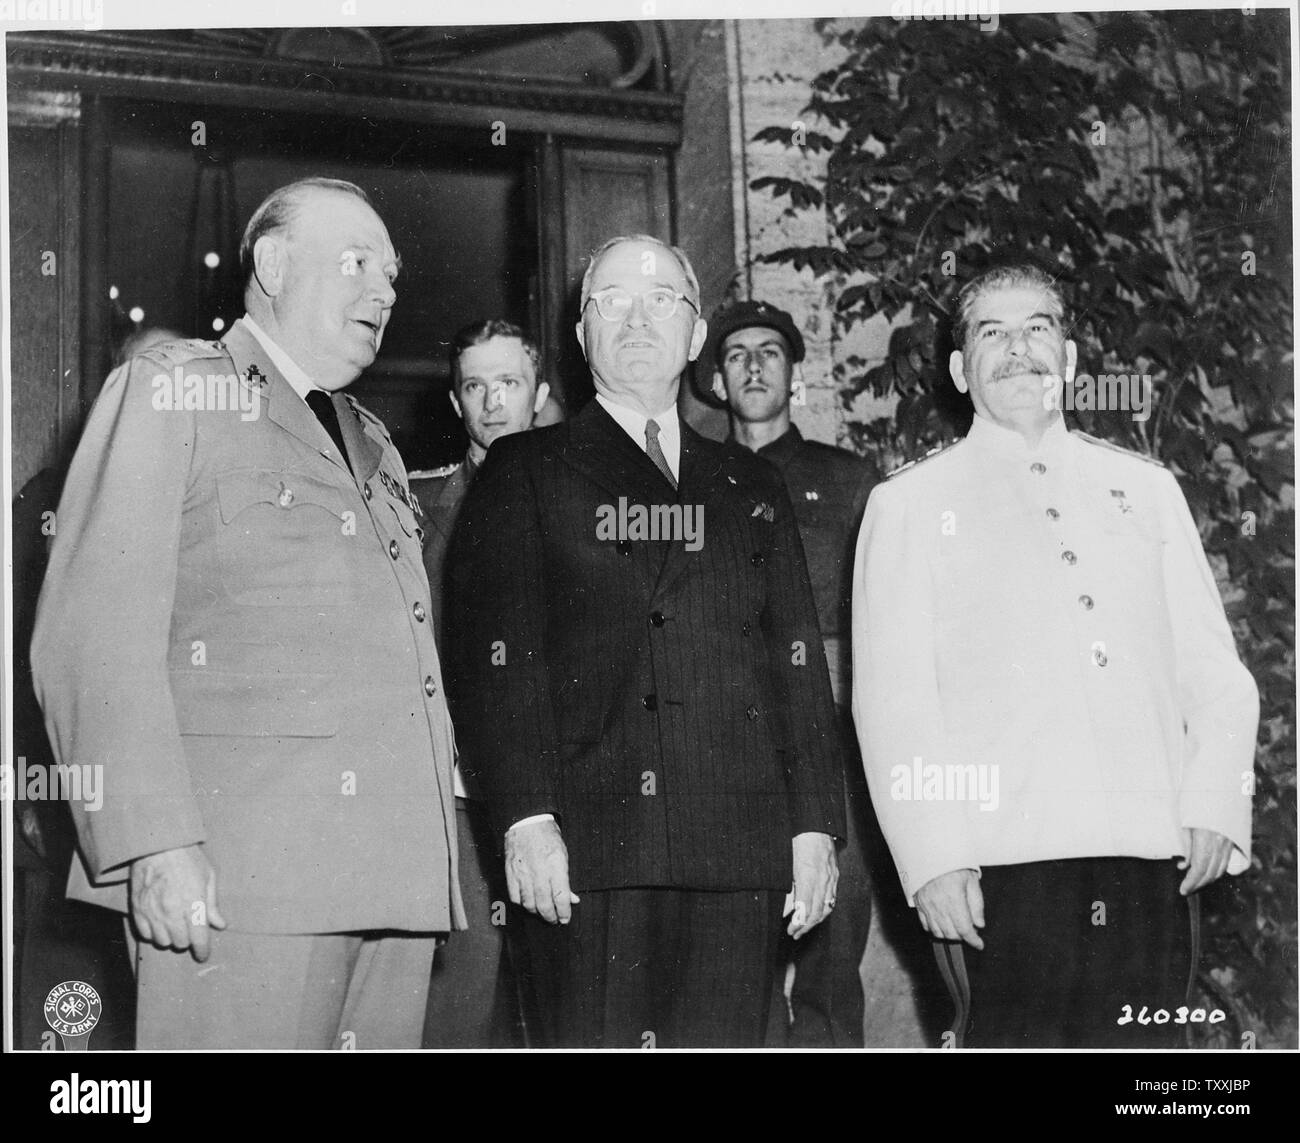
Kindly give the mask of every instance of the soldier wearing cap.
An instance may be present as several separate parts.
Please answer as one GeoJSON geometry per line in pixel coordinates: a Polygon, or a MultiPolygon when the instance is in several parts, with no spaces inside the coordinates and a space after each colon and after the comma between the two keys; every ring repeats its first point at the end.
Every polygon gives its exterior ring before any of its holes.
{"type": "MultiPolygon", "coordinates": [[[[462,888],[470,929],[464,936],[439,948],[435,964],[424,1043],[427,1048],[482,1048],[523,1046],[516,971],[511,960],[523,952],[518,942],[505,943],[507,891],[500,854],[481,796],[457,763],[454,774],[462,888]]],[[[492,442],[499,437],[530,429],[548,400],[549,384],[539,380],[540,351],[524,329],[500,318],[469,323],[453,336],[450,352],[451,380],[450,401],[469,435],[469,449],[461,463],[411,474],[411,490],[423,507],[428,524],[422,554],[430,586],[431,618],[437,638],[442,641],[444,560],[465,496],[492,442]]]]}
{"type": "MultiPolygon", "coordinates": [[[[732,438],[780,469],[792,500],[812,586],[836,704],[844,720],[846,741],[851,742],[847,713],[852,548],[864,507],[878,476],[871,463],[846,450],[805,439],[791,420],[791,399],[802,400],[801,364],[805,354],[804,340],[788,312],[766,302],[744,301],[722,309],[711,319],[709,343],[703,359],[712,365],[712,394],[729,409],[732,438]]],[[[788,1028],[773,1026],[772,1046],[862,1046],[864,999],[859,973],[871,915],[870,891],[861,842],[867,797],[855,759],[846,778],[849,811],[848,838],[840,856],[838,907],[826,924],[799,943],[783,941],[782,963],[795,962],[796,968],[790,999],[788,1028]]]]}
{"type": "Polygon", "coordinates": [[[872,493],[858,542],[853,607],[853,705],[872,799],[908,897],[929,935],[957,1007],[951,1046],[1170,1048],[1185,1032],[1188,981],[1194,977],[1199,889],[1250,866],[1252,776],[1258,714],[1257,686],[1240,661],[1197,527],[1176,481],[1159,462],[1067,429],[1061,415],[1061,386],[1072,384],[1076,352],[1054,275],[1021,260],[991,269],[959,293],[951,373],[958,390],[971,394],[976,416],[965,440],[892,476],[872,493]]]}

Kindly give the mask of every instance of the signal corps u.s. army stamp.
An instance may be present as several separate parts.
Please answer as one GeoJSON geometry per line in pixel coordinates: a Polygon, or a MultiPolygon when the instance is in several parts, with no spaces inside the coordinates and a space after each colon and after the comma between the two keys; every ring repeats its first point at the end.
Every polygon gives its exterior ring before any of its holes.
{"type": "Polygon", "coordinates": [[[65,1051],[86,1050],[90,1033],[100,1020],[102,1013],[102,1004],[96,989],[81,981],[65,981],[55,986],[49,993],[44,1003],[44,1017],[51,1028],[60,1036],[65,1051]]]}

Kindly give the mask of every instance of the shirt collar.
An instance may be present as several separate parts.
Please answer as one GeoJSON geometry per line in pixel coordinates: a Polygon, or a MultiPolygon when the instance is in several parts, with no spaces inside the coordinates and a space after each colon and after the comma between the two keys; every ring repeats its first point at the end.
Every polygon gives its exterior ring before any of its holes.
{"type": "MultiPolygon", "coordinates": [[[[596,393],[596,399],[609,414],[643,450],[646,443],[646,425],[649,419],[639,411],[616,403],[601,393],[596,393]]],[[[661,446],[666,448],[667,442],[680,440],[680,424],[676,405],[672,404],[664,411],[653,418],[659,427],[661,446]]]]}
{"type": "Polygon", "coordinates": [[[320,387],[313,383],[309,377],[277,343],[246,313],[242,319],[245,326],[262,347],[273,364],[298,395],[305,401],[308,393],[320,387]]]}
{"type": "Polygon", "coordinates": [[[976,412],[966,439],[976,446],[1008,459],[1022,459],[1036,457],[1059,457],[1069,436],[1063,417],[1058,416],[1045,432],[1038,445],[1031,450],[1019,432],[1002,427],[976,412]]]}
{"type": "Polygon", "coordinates": [[[788,429],[779,437],[758,449],[757,454],[768,459],[783,462],[792,456],[803,437],[796,425],[792,421],[788,429]]]}

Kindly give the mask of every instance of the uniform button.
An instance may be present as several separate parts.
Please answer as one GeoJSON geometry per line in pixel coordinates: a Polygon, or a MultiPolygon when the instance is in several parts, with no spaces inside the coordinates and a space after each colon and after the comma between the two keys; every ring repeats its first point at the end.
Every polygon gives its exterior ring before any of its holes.
{"type": "Polygon", "coordinates": [[[1078,597],[1078,601],[1085,610],[1092,610],[1094,606],[1094,602],[1091,596],[1084,594],[1078,597]]]}
{"type": "Polygon", "coordinates": [[[367,482],[363,487],[363,492],[364,496],[367,501],[371,500],[373,493],[370,484],[367,482]]]}
{"type": "Polygon", "coordinates": [[[746,621],[742,626],[742,635],[747,636],[751,635],[752,627],[750,622],[746,621]]]}
{"type": "Polygon", "coordinates": [[[390,556],[395,560],[399,557],[399,546],[396,540],[391,540],[389,547],[390,556]]]}
{"type": "Polygon", "coordinates": [[[1100,649],[1094,649],[1092,656],[1093,662],[1099,667],[1103,667],[1107,664],[1108,660],[1105,652],[1100,649]]]}
{"type": "Polygon", "coordinates": [[[1060,512],[1054,508],[1049,507],[1046,511],[1048,518],[1054,521],[1060,519],[1060,512]]]}
{"type": "Polygon", "coordinates": [[[759,708],[755,705],[750,705],[746,711],[747,718],[752,721],[757,719],[759,715],[759,708]]]}
{"type": "Polygon", "coordinates": [[[631,554],[632,548],[631,542],[626,540],[618,541],[617,548],[620,554],[625,555],[631,554]]]}
{"type": "Polygon", "coordinates": [[[658,702],[656,694],[651,693],[644,696],[642,700],[643,706],[649,711],[653,711],[657,710],[658,702]]]}
{"type": "Polygon", "coordinates": [[[655,628],[662,628],[665,622],[665,617],[660,611],[655,611],[650,616],[650,622],[655,628]]]}
{"type": "Polygon", "coordinates": [[[751,558],[751,563],[757,567],[763,566],[765,562],[765,556],[761,553],[755,553],[751,558]]]}
{"type": "Polygon", "coordinates": [[[1077,556],[1071,550],[1062,551],[1061,559],[1069,565],[1074,566],[1077,562],[1077,556]]]}
{"type": "Polygon", "coordinates": [[[436,684],[432,676],[428,676],[424,681],[424,689],[427,696],[431,697],[435,695],[437,689],[436,684]]]}
{"type": "Polygon", "coordinates": [[[417,601],[413,606],[413,614],[417,622],[424,622],[426,618],[426,611],[422,603],[417,601]]]}
{"type": "Polygon", "coordinates": [[[1046,473],[1046,466],[1040,462],[1035,462],[1030,465],[1031,472],[1040,475],[1046,473]]]}
{"type": "Polygon", "coordinates": [[[294,492],[290,489],[282,487],[279,493],[278,502],[281,507],[287,508],[294,502],[294,492]]]}

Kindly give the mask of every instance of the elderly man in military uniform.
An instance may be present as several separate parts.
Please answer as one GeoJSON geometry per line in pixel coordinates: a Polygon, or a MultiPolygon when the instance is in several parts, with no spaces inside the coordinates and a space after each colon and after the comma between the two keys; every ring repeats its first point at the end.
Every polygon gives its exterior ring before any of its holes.
{"type": "Polygon", "coordinates": [[[1072,384],[1076,355],[1055,278],[1029,261],[1000,265],[969,282],[959,294],[951,377],[974,402],[974,423],[965,440],[892,476],[870,498],[856,553],[853,626],[854,710],[872,797],[906,891],[935,947],[959,1011],[949,1043],[991,1047],[1173,1047],[1185,1031],[1200,889],[1250,865],[1252,764],[1258,717],[1258,690],[1239,658],[1197,529],[1176,480],[1159,462],[1065,428],[1060,386],[1072,384]]]}
{"type": "MultiPolygon", "coordinates": [[[[804,340],[789,313],[764,301],[742,301],[714,314],[704,358],[712,369],[712,394],[729,409],[732,439],[775,465],[781,471],[792,502],[815,598],[819,628],[830,671],[833,695],[844,725],[846,753],[852,753],[852,734],[847,709],[852,550],[867,498],[878,477],[873,464],[846,450],[804,439],[791,417],[791,402],[805,396],[801,367],[805,354],[804,340]]],[[[863,1043],[864,995],[859,973],[871,918],[870,886],[862,846],[866,793],[856,758],[846,778],[848,835],[839,855],[838,907],[832,917],[798,943],[784,937],[778,963],[795,967],[787,1004],[774,1004],[769,1046],[861,1047],[863,1043]]]]}
{"type": "Polygon", "coordinates": [[[111,373],[96,403],[66,483],[32,648],[33,673],[55,753],[64,766],[102,766],[102,807],[72,804],[80,851],[69,892],[128,914],[136,944],[139,1048],[418,1048],[437,934],[465,926],[457,882],[451,733],[420,554],[420,513],[383,424],[341,391],[374,361],[394,305],[398,260],[386,228],[360,187],[316,177],[274,191],[253,214],[240,244],[247,312],[222,342],[187,341],[150,348],[111,373]]]}
{"type": "MultiPolygon", "coordinates": [[[[523,1046],[517,975],[510,961],[523,951],[517,943],[506,945],[508,895],[500,853],[481,795],[465,777],[458,762],[454,772],[462,887],[470,928],[466,935],[441,947],[436,955],[424,1046],[432,1048],[479,1048],[523,1046]]],[[[410,488],[424,509],[427,522],[423,553],[429,584],[435,633],[441,641],[443,561],[465,496],[494,439],[529,429],[548,399],[549,384],[539,380],[540,354],[537,344],[521,327],[500,318],[471,322],[453,336],[450,352],[451,382],[450,400],[469,437],[469,448],[462,462],[432,471],[411,473],[410,488]]]]}

